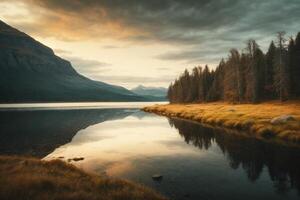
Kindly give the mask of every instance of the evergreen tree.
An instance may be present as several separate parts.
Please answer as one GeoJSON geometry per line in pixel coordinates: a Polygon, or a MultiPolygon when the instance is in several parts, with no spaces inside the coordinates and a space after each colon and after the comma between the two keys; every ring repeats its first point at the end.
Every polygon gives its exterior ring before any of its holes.
{"type": "Polygon", "coordinates": [[[277,49],[275,66],[274,81],[275,87],[280,101],[284,101],[288,99],[289,95],[289,80],[288,69],[287,54],[286,39],[284,38],[285,32],[278,32],[277,39],[277,49]]]}
{"type": "Polygon", "coordinates": [[[223,100],[224,98],[223,92],[224,90],[224,71],[225,63],[224,59],[222,59],[215,71],[213,79],[211,88],[210,89],[208,95],[208,101],[214,101],[223,100]]]}
{"type": "Polygon", "coordinates": [[[199,69],[200,68],[196,67],[194,68],[193,68],[191,76],[191,82],[190,91],[189,102],[196,102],[198,99],[199,83],[200,79],[199,81],[199,69]]]}
{"type": "Polygon", "coordinates": [[[292,97],[293,96],[294,96],[296,88],[295,88],[297,80],[297,76],[296,78],[293,73],[297,67],[295,60],[296,59],[295,52],[295,43],[293,38],[291,37],[289,41],[288,47],[287,50],[288,51],[287,54],[288,69],[289,81],[289,91],[292,97]]]}
{"type": "Polygon", "coordinates": [[[267,52],[266,56],[266,60],[265,77],[265,86],[264,84],[265,98],[268,99],[273,99],[275,96],[274,76],[275,68],[276,48],[274,42],[272,41],[267,52]]]}
{"type": "Polygon", "coordinates": [[[252,102],[256,103],[262,100],[264,95],[264,87],[265,65],[266,67],[265,58],[263,53],[258,47],[255,51],[255,52],[253,60],[253,67],[254,83],[254,88],[252,102]]]}
{"type": "Polygon", "coordinates": [[[240,54],[238,50],[234,49],[231,50],[227,60],[222,59],[218,66],[215,70],[210,70],[207,64],[203,69],[200,67],[195,67],[190,74],[187,69],[182,73],[178,79],[171,83],[168,89],[168,98],[171,103],[203,102],[210,101],[216,101],[223,100],[233,102],[251,102],[255,103],[267,99],[267,100],[277,98],[283,101],[292,97],[297,99],[300,95],[300,81],[297,80],[300,76],[300,34],[299,32],[295,40],[291,39],[288,46],[286,46],[283,32],[278,33],[277,48],[272,41],[266,55],[262,52],[257,43],[253,40],[248,40],[247,45],[246,52],[240,54]]]}
{"type": "Polygon", "coordinates": [[[239,102],[240,100],[240,56],[239,52],[235,49],[230,50],[230,55],[225,65],[224,86],[224,98],[226,101],[239,102]]]}
{"type": "Polygon", "coordinates": [[[295,41],[290,41],[289,48],[288,48],[290,72],[290,79],[291,93],[293,97],[299,97],[300,95],[300,83],[299,79],[300,75],[300,32],[299,32],[296,37],[295,41]],[[295,44],[290,44],[293,43],[295,44]]]}

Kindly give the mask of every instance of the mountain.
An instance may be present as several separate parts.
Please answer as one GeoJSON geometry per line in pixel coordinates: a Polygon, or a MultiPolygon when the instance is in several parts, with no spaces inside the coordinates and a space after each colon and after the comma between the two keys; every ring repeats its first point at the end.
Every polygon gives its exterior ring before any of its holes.
{"type": "Polygon", "coordinates": [[[24,33],[6,24],[0,20],[0,103],[28,102],[58,102],[85,101],[146,101],[150,99],[140,96],[122,87],[108,84],[103,82],[92,80],[76,72],[69,61],[63,59],[55,55],[52,49],[46,46],[24,33]]]}
{"type": "Polygon", "coordinates": [[[130,90],[132,91],[132,92],[138,95],[144,96],[152,99],[161,100],[166,100],[167,90],[166,88],[162,87],[146,87],[142,85],[140,85],[130,90]]]}

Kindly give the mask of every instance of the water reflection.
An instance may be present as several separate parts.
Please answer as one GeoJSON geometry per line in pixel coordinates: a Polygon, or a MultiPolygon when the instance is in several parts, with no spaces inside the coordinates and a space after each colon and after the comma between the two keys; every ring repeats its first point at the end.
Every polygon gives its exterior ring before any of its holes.
{"type": "Polygon", "coordinates": [[[260,176],[265,166],[266,167],[269,175],[274,184],[275,189],[279,193],[287,193],[290,189],[295,188],[300,192],[300,148],[273,144],[265,142],[252,138],[240,137],[236,135],[225,134],[219,130],[204,127],[196,123],[191,123],[183,120],[173,119],[169,119],[170,125],[175,127],[184,139],[187,144],[192,144],[200,149],[209,149],[214,142],[218,145],[228,160],[229,164],[232,169],[236,169],[241,166],[244,170],[249,180],[255,182],[260,176]]]}
{"type": "Polygon", "coordinates": [[[225,134],[219,130],[204,127],[198,124],[176,119],[170,119],[147,113],[134,109],[95,109],[59,110],[42,110],[0,111],[0,154],[28,154],[51,159],[62,157],[66,160],[76,157],[81,157],[85,159],[73,163],[84,169],[100,174],[116,177],[126,178],[149,186],[174,199],[250,199],[299,199],[300,183],[300,148],[269,143],[237,135],[225,134]],[[152,174],[163,174],[162,182],[155,182],[152,178],[152,174]]]}
{"type": "Polygon", "coordinates": [[[61,145],[69,142],[79,130],[84,129],[91,125],[114,119],[120,119],[132,114],[133,110],[115,109],[90,110],[86,109],[87,110],[32,110],[22,111],[12,110],[0,111],[0,154],[14,154],[29,155],[41,157],[45,156],[61,145]]]}

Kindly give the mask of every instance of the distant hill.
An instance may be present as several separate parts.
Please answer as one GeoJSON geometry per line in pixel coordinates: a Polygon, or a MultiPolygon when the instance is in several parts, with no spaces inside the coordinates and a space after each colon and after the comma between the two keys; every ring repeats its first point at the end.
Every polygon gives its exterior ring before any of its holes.
{"type": "Polygon", "coordinates": [[[131,90],[131,91],[138,95],[144,96],[150,98],[160,100],[167,100],[166,96],[167,94],[167,89],[163,87],[146,87],[142,85],[140,85],[132,89],[131,90]]]}
{"type": "Polygon", "coordinates": [[[27,102],[60,102],[64,101],[68,102],[81,101],[148,101],[149,99],[136,94],[122,87],[108,84],[103,82],[92,80],[76,72],[69,61],[63,59],[55,55],[52,49],[42,44],[26,34],[6,24],[0,20],[0,103],[27,102]]]}

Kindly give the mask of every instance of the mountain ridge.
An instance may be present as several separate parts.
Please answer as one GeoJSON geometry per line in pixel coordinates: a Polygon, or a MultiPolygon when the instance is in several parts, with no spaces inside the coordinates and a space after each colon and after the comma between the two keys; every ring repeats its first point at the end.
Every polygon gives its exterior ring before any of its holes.
{"type": "Polygon", "coordinates": [[[120,86],[111,85],[100,81],[92,80],[78,73],[72,66],[70,62],[56,55],[52,49],[37,41],[33,38],[25,33],[18,30],[12,27],[0,20],[0,94],[0,102],[5,103],[30,102],[59,102],[66,101],[70,102],[77,101],[148,101],[149,99],[136,94],[120,86]]]}
{"type": "Polygon", "coordinates": [[[167,92],[167,88],[161,87],[149,87],[141,85],[138,85],[138,86],[131,89],[131,91],[135,93],[136,94],[140,95],[145,96],[156,98],[163,100],[166,100],[167,92]]]}

